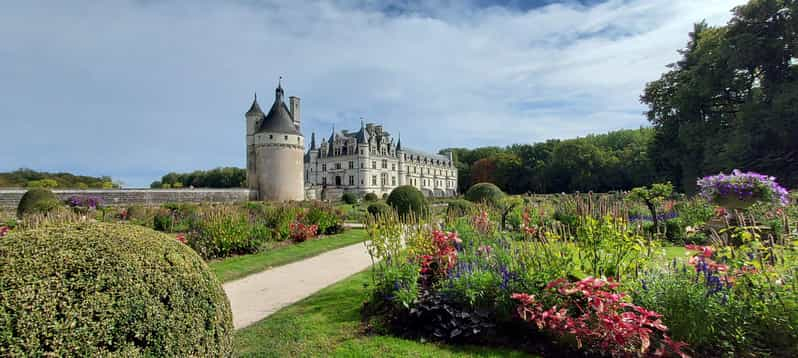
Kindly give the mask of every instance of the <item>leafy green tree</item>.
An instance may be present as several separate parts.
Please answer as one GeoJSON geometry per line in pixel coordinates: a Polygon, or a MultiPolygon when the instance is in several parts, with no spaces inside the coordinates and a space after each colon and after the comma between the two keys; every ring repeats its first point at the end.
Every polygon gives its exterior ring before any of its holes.
{"type": "Polygon", "coordinates": [[[667,183],[657,183],[653,184],[649,187],[639,187],[633,188],[628,197],[629,199],[642,201],[650,211],[656,232],[659,232],[659,221],[656,208],[663,200],[671,196],[673,192],[673,185],[668,181],[667,183]]]}

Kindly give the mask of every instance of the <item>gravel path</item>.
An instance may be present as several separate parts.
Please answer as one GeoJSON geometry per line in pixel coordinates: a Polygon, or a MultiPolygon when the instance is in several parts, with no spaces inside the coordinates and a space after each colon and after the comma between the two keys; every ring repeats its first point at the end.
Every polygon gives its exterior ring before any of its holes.
{"type": "Polygon", "coordinates": [[[371,265],[371,260],[363,243],[359,243],[331,251],[307,259],[267,270],[224,284],[223,287],[230,301],[233,315],[234,327],[239,330],[264,318],[284,307],[311,295],[321,289],[365,269],[371,265]]]}

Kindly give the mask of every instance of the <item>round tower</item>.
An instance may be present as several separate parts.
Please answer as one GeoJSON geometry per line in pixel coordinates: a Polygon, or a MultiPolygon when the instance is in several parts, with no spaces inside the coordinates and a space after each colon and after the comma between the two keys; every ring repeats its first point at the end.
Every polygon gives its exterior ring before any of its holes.
{"type": "MultiPolygon", "coordinates": [[[[257,193],[257,200],[276,201],[303,200],[305,196],[303,174],[304,150],[304,138],[300,131],[299,104],[298,98],[291,104],[295,107],[293,114],[284,103],[284,93],[280,83],[275,92],[275,100],[269,112],[259,120],[254,120],[254,132],[252,136],[253,167],[250,172],[248,159],[248,187],[257,193]]],[[[248,112],[247,117],[249,143],[249,128],[250,118],[255,119],[257,116],[248,112]]],[[[250,153],[248,142],[248,154],[250,153]]],[[[257,105],[256,101],[253,106],[257,105]]]]}

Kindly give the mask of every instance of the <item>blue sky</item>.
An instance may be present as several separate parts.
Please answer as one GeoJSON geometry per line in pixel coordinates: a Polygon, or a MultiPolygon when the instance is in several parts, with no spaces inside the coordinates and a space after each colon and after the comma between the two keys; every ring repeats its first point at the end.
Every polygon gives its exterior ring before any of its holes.
{"type": "Polygon", "coordinates": [[[678,57],[676,50],[683,47],[694,22],[704,19],[715,26],[727,22],[731,8],[744,1],[708,0],[508,1],[423,1],[331,0],[307,1],[251,0],[243,1],[178,0],[102,1],[96,0],[52,1],[18,0],[4,3],[0,16],[0,156],[0,172],[20,168],[111,176],[132,187],[146,186],[167,172],[244,165],[244,114],[257,90],[264,108],[271,102],[277,78],[283,75],[286,94],[301,97],[304,134],[328,135],[333,125],[338,129],[359,127],[359,118],[381,123],[391,132],[402,131],[403,145],[431,151],[453,146],[470,147],[534,142],[647,125],[638,99],[645,83],[655,79],[678,57]]]}

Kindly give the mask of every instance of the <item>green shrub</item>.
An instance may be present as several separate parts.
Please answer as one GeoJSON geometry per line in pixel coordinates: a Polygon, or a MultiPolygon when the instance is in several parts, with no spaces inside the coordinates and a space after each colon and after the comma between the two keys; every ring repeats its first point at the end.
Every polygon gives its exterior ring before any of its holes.
{"type": "Polygon", "coordinates": [[[27,191],[22,197],[17,208],[17,216],[21,218],[23,216],[27,214],[38,213],[45,213],[57,207],[61,206],[61,202],[50,190],[42,188],[34,188],[27,191]]]}
{"type": "Polygon", "coordinates": [[[219,357],[232,355],[233,329],[230,305],[217,279],[195,252],[173,238],[146,228],[133,225],[102,223],[81,223],[27,230],[14,231],[0,241],[0,286],[3,293],[0,297],[0,356],[207,356],[219,357]]]}
{"type": "Polygon", "coordinates": [[[356,204],[357,202],[357,196],[353,193],[349,192],[345,192],[342,196],[341,200],[347,204],[356,204]]]}
{"type": "Polygon", "coordinates": [[[314,206],[307,211],[302,220],[306,225],[317,225],[319,233],[328,235],[337,233],[342,231],[343,227],[337,212],[334,208],[326,206],[314,206]]]}
{"type": "Polygon", "coordinates": [[[206,209],[197,214],[197,219],[190,222],[187,239],[190,246],[205,259],[211,259],[258,252],[263,246],[276,232],[264,224],[250,221],[246,212],[229,207],[222,206],[206,209]]]}
{"type": "Polygon", "coordinates": [[[469,214],[474,206],[472,202],[462,199],[453,199],[448,202],[447,213],[457,216],[463,216],[469,214]]]}
{"type": "Polygon", "coordinates": [[[261,202],[248,202],[245,207],[249,210],[249,215],[256,222],[264,225],[275,232],[273,239],[278,241],[287,240],[290,235],[290,224],[295,222],[302,209],[291,205],[273,205],[261,202]]]}
{"type": "Polygon", "coordinates": [[[465,198],[470,201],[476,203],[481,203],[485,202],[492,205],[497,205],[504,195],[500,188],[491,183],[478,183],[469,188],[465,194],[465,198]]]}
{"type": "Polygon", "coordinates": [[[391,211],[391,207],[387,204],[383,202],[377,202],[370,204],[367,209],[368,213],[373,216],[385,215],[391,211]]]}
{"type": "Polygon", "coordinates": [[[402,218],[411,213],[417,216],[421,216],[425,214],[427,210],[427,206],[426,201],[422,193],[415,187],[405,185],[407,186],[400,186],[392,190],[386,201],[386,203],[396,210],[402,218]]]}
{"type": "Polygon", "coordinates": [[[155,214],[153,218],[153,228],[156,230],[166,232],[171,232],[174,222],[173,214],[171,210],[164,208],[160,208],[155,214]]]}
{"type": "Polygon", "coordinates": [[[364,197],[364,200],[368,202],[374,202],[380,199],[379,198],[375,193],[368,192],[370,193],[366,193],[364,197]]]}

